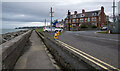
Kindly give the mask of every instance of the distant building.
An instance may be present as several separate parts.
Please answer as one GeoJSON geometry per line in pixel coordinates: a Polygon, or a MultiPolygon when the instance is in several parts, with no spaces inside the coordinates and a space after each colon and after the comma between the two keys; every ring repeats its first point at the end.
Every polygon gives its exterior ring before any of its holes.
{"type": "Polygon", "coordinates": [[[120,0],[118,3],[118,13],[120,17],[120,0]]]}
{"type": "Polygon", "coordinates": [[[60,20],[57,24],[56,22],[56,27],[63,28],[64,28],[64,21],[62,20],[61,22],[60,20]]]}
{"type": "Polygon", "coordinates": [[[56,27],[56,25],[58,22],[58,20],[54,20],[52,24],[52,26],[56,27]]]}
{"type": "Polygon", "coordinates": [[[66,18],[65,19],[65,25],[66,23],[65,27],[69,27],[68,26],[69,23],[71,27],[78,27],[82,24],[89,25],[87,26],[92,25],[96,25],[97,27],[101,27],[107,24],[107,16],[106,16],[104,11],[104,7],[102,5],[101,10],[92,11],[86,12],[85,11],[83,8],[82,13],[77,13],[77,11],[74,11],[74,14],[70,14],[72,13],[68,10],[68,14],[66,18]]]}

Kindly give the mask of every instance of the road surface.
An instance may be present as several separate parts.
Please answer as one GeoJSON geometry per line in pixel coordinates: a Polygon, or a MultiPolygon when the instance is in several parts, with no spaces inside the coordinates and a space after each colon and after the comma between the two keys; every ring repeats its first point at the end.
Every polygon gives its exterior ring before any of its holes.
{"type": "MultiPolygon", "coordinates": [[[[118,41],[118,36],[120,36],[120,35],[116,34],[105,34],[95,33],[98,31],[66,31],[59,35],[58,39],[63,42],[68,44],[69,45],[74,47],[87,53],[95,57],[96,58],[97,58],[117,68],[118,68],[119,65],[120,67],[120,64],[118,64],[118,60],[119,62],[120,60],[118,57],[119,55],[118,50],[119,52],[118,48],[118,44],[119,40],[118,41]]],[[[50,34],[46,33],[46,35],[50,36],[50,34]]]]}

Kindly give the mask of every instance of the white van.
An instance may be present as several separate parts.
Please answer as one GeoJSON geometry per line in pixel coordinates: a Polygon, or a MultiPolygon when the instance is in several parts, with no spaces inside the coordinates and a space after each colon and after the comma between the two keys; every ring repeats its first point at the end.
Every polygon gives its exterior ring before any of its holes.
{"type": "MultiPolygon", "coordinates": [[[[44,31],[48,32],[51,31],[51,28],[48,26],[47,26],[43,28],[43,32],[44,31]]],[[[62,30],[63,32],[63,29],[52,27],[52,31],[55,31],[53,32],[57,31],[61,31],[62,30]]]]}

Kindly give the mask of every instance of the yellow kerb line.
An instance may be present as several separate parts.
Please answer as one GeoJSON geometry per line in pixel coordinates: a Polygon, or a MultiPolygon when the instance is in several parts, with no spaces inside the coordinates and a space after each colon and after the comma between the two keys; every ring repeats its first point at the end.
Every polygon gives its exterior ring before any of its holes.
{"type": "Polygon", "coordinates": [[[63,43],[63,44],[68,46],[72,48],[73,49],[77,50],[77,51],[82,53],[85,54],[85,55],[90,57],[106,65],[110,67],[119,71],[120,71],[120,70],[104,62],[88,54],[84,52],[73,47],[61,41],[57,40],[58,42],[63,43]]]}
{"type": "Polygon", "coordinates": [[[107,70],[108,70],[108,68],[104,66],[99,63],[98,63],[91,59],[87,57],[82,54],[81,54],[78,52],[72,49],[71,49],[67,46],[64,47],[69,48],[67,49],[71,50],[76,53],[90,61],[103,68],[107,70]]]}

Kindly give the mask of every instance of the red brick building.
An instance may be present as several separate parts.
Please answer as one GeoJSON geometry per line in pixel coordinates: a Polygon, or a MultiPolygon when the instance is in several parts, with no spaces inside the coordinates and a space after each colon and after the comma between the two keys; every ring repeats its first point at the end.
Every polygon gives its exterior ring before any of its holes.
{"type": "Polygon", "coordinates": [[[102,26],[107,24],[107,21],[106,16],[104,12],[104,8],[102,5],[101,10],[92,11],[86,12],[85,11],[83,8],[82,13],[77,13],[77,11],[74,11],[74,14],[70,14],[72,13],[68,10],[68,14],[66,18],[65,17],[65,22],[67,28],[69,23],[71,27],[78,27],[82,24],[85,24],[89,26],[90,25],[96,25],[99,29],[99,27],[103,27],[102,26]]]}

